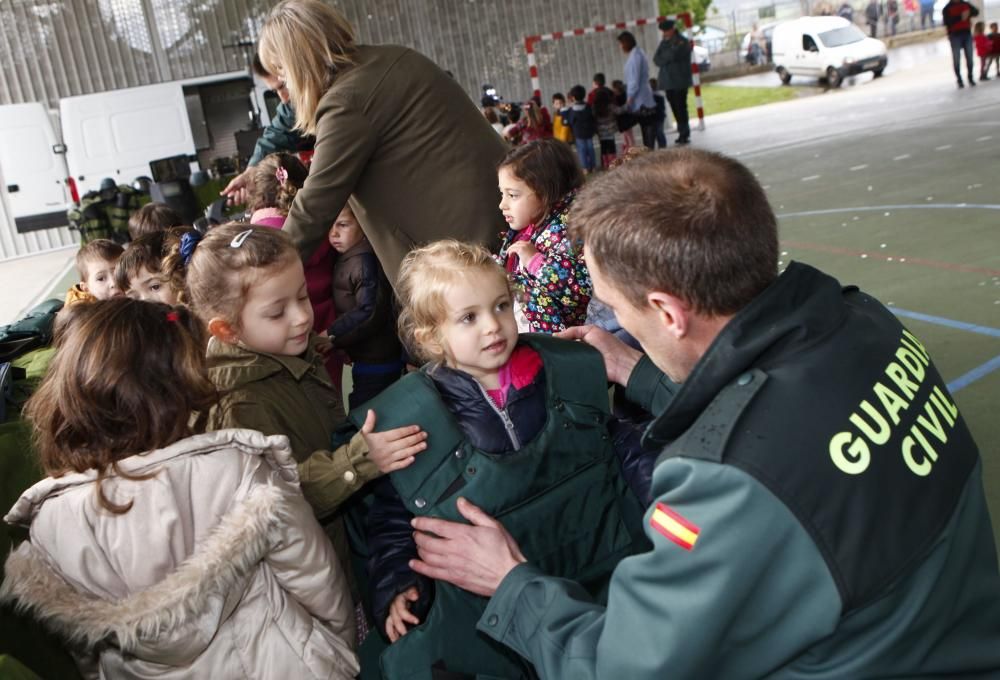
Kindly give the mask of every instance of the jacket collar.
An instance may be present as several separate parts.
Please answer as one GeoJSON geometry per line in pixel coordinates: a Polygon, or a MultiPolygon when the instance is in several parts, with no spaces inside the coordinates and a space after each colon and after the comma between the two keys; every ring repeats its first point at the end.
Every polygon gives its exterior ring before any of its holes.
{"type": "Polygon", "coordinates": [[[847,313],[842,303],[842,288],[835,279],[810,266],[793,262],[772,284],[733,317],[718,335],[677,392],[664,412],[651,423],[645,437],[660,446],[674,440],[687,429],[722,389],[751,367],[765,368],[793,349],[798,350],[818,340],[839,326],[847,313]]]}
{"type": "Polygon", "coordinates": [[[347,251],[337,256],[341,259],[346,259],[364,253],[372,253],[374,252],[370,243],[367,238],[363,238],[360,242],[356,244],[347,251]]]}
{"type": "Polygon", "coordinates": [[[325,370],[318,370],[323,364],[323,359],[315,349],[320,337],[311,332],[309,345],[302,357],[256,352],[239,345],[234,345],[222,342],[214,337],[210,339],[208,350],[209,374],[212,380],[220,390],[231,390],[267,378],[283,371],[290,373],[298,382],[312,370],[320,380],[330,383],[329,375],[325,370]]]}

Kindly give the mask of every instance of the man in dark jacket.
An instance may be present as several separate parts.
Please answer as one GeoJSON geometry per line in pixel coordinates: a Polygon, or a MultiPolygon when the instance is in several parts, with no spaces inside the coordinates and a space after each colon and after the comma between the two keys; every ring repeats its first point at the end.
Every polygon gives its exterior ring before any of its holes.
{"type": "Polygon", "coordinates": [[[691,46],[689,41],[676,30],[675,21],[667,19],[658,24],[662,34],[662,38],[653,57],[653,63],[659,67],[658,85],[666,92],[666,97],[676,122],[678,131],[677,144],[682,145],[690,143],[690,131],[687,104],[688,89],[692,84],[691,59],[691,46]]]}
{"type": "Polygon", "coordinates": [[[648,352],[646,357],[588,326],[563,333],[601,348],[609,377],[658,416],[644,434],[646,446],[660,450],[644,525],[654,549],[625,559],[614,570],[606,605],[598,605],[571,581],[550,578],[526,560],[501,524],[464,500],[458,509],[472,525],[417,518],[418,572],[490,597],[477,629],[530,659],[541,678],[726,678],[997,677],[1000,669],[1000,573],[982,485],[982,459],[958,410],[922,344],[878,301],[806,265],[793,263],[779,276],[776,219],[753,172],[732,159],[703,151],[679,150],[647,155],[587,184],[574,205],[574,236],[584,239],[596,292],[648,352]]]}
{"type": "Polygon", "coordinates": [[[953,66],[959,89],[964,87],[960,66],[960,54],[964,49],[966,61],[968,78],[970,86],[976,85],[973,75],[973,44],[971,30],[971,18],[979,15],[979,9],[964,0],[950,0],[942,10],[943,20],[947,30],[953,58],[953,66]]]}

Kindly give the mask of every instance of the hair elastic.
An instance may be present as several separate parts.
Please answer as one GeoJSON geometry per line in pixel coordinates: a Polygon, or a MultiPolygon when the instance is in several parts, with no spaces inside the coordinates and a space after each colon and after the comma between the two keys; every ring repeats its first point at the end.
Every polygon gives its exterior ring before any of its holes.
{"type": "Polygon", "coordinates": [[[230,245],[231,248],[238,248],[242,246],[245,241],[249,238],[253,231],[252,229],[248,229],[242,232],[241,232],[234,237],[231,242],[230,245]]]}
{"type": "Polygon", "coordinates": [[[171,310],[166,313],[165,317],[167,321],[175,323],[179,321],[179,312],[171,310]]]}
{"type": "Polygon", "coordinates": [[[195,248],[202,238],[202,234],[196,230],[183,233],[180,239],[180,246],[179,251],[182,263],[185,267],[189,264],[195,248]]]}
{"type": "Polygon", "coordinates": [[[275,172],[275,176],[280,186],[284,187],[288,179],[288,173],[287,169],[279,165],[275,172]]]}

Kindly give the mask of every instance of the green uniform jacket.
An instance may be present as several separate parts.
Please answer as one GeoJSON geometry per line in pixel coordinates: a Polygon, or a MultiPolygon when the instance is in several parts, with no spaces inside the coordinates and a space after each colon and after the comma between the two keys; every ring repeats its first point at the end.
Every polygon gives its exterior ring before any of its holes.
{"type": "Polygon", "coordinates": [[[875,300],[807,266],[793,263],[777,281],[728,323],[682,387],[671,383],[645,358],[630,376],[628,396],[649,407],[669,403],[645,435],[664,449],[651,480],[655,501],[644,520],[654,550],[623,560],[614,573],[606,606],[595,604],[577,584],[547,576],[534,566],[522,564],[505,578],[477,625],[479,629],[530,659],[544,678],[718,678],[728,680],[766,677],[808,679],[999,677],[1000,669],[1000,576],[981,481],[981,461],[961,418],[919,343],[875,300]],[[674,512],[688,527],[666,517],[674,512]]]}
{"type": "Polygon", "coordinates": [[[253,166],[257,164],[267,155],[278,152],[295,152],[301,139],[300,133],[294,129],[296,122],[295,110],[289,103],[281,102],[277,107],[275,115],[256,143],[253,153],[247,162],[248,166],[253,166]]]}
{"type": "Polygon", "coordinates": [[[315,351],[317,336],[313,336],[310,346],[303,357],[259,353],[212,339],[208,347],[209,376],[223,394],[219,404],[209,413],[208,430],[235,428],[255,429],[267,435],[280,434],[288,436],[293,454],[298,464],[303,493],[320,518],[328,516],[365,483],[381,474],[367,456],[367,445],[358,433],[347,444],[330,452],[334,433],[346,420],[341,401],[320,356],[315,351]]]}
{"type": "Polygon", "coordinates": [[[503,142],[456,81],[421,54],[402,46],[359,46],[356,54],[356,65],[340,73],[318,104],[315,153],[305,185],[297,194],[283,228],[291,235],[305,257],[312,253],[350,198],[350,205],[393,287],[402,258],[416,245],[444,238],[480,243],[495,251],[504,223],[497,206],[497,165],[507,150],[503,142]]]}

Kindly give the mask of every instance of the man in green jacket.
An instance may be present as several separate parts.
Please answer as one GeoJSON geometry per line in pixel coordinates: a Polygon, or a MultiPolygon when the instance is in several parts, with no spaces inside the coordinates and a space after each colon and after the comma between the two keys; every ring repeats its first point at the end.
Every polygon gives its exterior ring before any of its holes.
{"type": "Polygon", "coordinates": [[[594,327],[565,332],[602,350],[609,379],[626,386],[628,396],[658,415],[644,435],[645,446],[662,451],[652,477],[653,502],[643,522],[654,549],[622,560],[612,578],[605,607],[597,604],[574,582],[550,577],[529,563],[501,524],[462,499],[457,508],[472,525],[427,518],[414,519],[420,559],[410,565],[417,571],[491,598],[476,628],[531,660],[541,678],[726,678],[997,677],[1000,669],[1000,576],[981,480],[981,460],[962,417],[922,344],[878,301],[804,264],[793,263],[778,276],[776,220],[761,187],[747,168],[721,155],[687,149],[648,155],[588,184],[577,199],[571,224],[585,243],[596,294],[649,353],[644,357],[594,327]]]}

